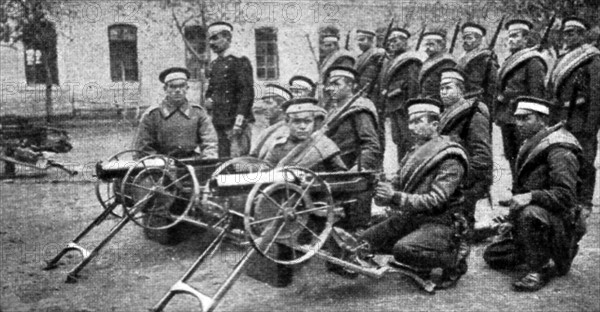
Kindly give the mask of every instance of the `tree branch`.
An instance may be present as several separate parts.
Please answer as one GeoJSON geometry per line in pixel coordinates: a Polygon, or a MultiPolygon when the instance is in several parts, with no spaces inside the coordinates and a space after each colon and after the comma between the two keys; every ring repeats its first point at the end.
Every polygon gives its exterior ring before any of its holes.
{"type": "Polygon", "coordinates": [[[176,9],[172,8],[172,16],[178,30],[181,35],[186,47],[199,61],[203,61],[203,59],[201,56],[195,49],[192,45],[185,37],[184,29],[182,25],[176,15],[175,10],[176,9]]]}

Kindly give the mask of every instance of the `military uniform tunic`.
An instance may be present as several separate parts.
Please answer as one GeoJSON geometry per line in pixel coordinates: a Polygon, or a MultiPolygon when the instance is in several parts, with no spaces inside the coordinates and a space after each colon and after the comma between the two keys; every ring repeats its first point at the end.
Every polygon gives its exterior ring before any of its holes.
{"type": "Polygon", "coordinates": [[[434,99],[441,101],[440,93],[441,73],[442,70],[448,68],[454,68],[456,65],[456,61],[452,55],[445,53],[441,53],[433,57],[429,58],[423,62],[419,75],[420,93],[421,97],[434,99]]]}
{"type": "Polygon", "coordinates": [[[495,54],[488,49],[483,49],[480,48],[470,51],[460,58],[458,62],[457,67],[463,71],[468,79],[465,84],[467,94],[480,93],[479,99],[486,105],[493,118],[493,105],[496,98],[499,65],[495,54]]]}
{"type": "Polygon", "coordinates": [[[199,152],[202,158],[217,158],[217,136],[209,117],[204,109],[197,105],[191,105],[186,102],[181,107],[177,107],[165,99],[158,105],[149,108],[143,115],[134,140],[134,149],[151,153],[168,154],[176,153],[185,154],[194,154],[194,151],[199,152]]]}

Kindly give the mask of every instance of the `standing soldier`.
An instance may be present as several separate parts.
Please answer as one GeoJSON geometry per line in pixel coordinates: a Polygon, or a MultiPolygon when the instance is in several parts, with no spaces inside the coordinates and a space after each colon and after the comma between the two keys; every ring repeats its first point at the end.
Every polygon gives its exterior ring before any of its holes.
{"type": "Polygon", "coordinates": [[[440,93],[445,109],[440,119],[438,131],[442,135],[451,136],[458,140],[466,150],[469,157],[469,172],[463,181],[462,188],[465,199],[465,216],[472,230],[475,222],[475,210],[477,201],[485,197],[492,183],[493,178],[492,174],[493,166],[490,130],[490,116],[486,106],[476,99],[466,100],[464,96],[466,79],[465,75],[462,71],[455,69],[445,69],[441,74],[441,86],[440,93]]]}
{"type": "Polygon", "coordinates": [[[468,79],[465,83],[466,90],[465,91],[467,95],[471,94],[480,93],[479,97],[488,108],[490,112],[493,105],[496,94],[499,67],[495,53],[490,49],[486,49],[482,47],[482,43],[483,39],[486,35],[486,29],[477,23],[467,22],[462,27],[463,46],[465,53],[459,60],[457,67],[463,71],[468,79]]]}
{"type": "Polygon", "coordinates": [[[166,96],[159,104],[152,106],[143,114],[133,143],[134,149],[149,153],[155,153],[180,157],[217,158],[217,135],[204,108],[189,103],[186,97],[188,86],[187,82],[190,75],[188,69],[175,67],[167,69],[160,73],[159,79],[164,85],[166,96]]]}
{"type": "Polygon", "coordinates": [[[359,75],[360,78],[358,87],[361,88],[375,80],[377,77],[377,63],[386,51],[375,46],[375,40],[376,34],[371,31],[360,29],[357,32],[358,47],[363,52],[357,57],[355,69],[359,75]]]}
{"type": "Polygon", "coordinates": [[[446,68],[452,68],[456,66],[456,62],[453,56],[446,52],[446,31],[442,29],[423,33],[423,42],[425,47],[425,51],[428,57],[424,62],[421,68],[418,79],[420,86],[420,93],[421,97],[434,99],[441,102],[439,90],[440,90],[440,72],[446,68]]]}
{"type": "Polygon", "coordinates": [[[584,173],[582,187],[582,192],[580,200],[585,209],[591,209],[595,180],[595,169],[594,164],[597,148],[597,136],[600,126],[600,51],[595,47],[589,44],[584,44],[584,36],[589,27],[584,21],[578,18],[568,18],[563,21],[563,35],[568,52],[558,60],[550,76],[548,90],[555,99],[555,104],[551,109],[551,124],[562,120],[566,121],[566,126],[573,134],[582,146],[584,161],[581,165],[584,173]]]}
{"type": "Polygon", "coordinates": [[[404,105],[407,99],[417,97],[419,93],[418,75],[421,68],[422,62],[415,53],[408,52],[408,47],[407,42],[410,37],[410,33],[406,30],[401,28],[395,28],[391,30],[388,40],[389,53],[384,61],[378,80],[377,99],[377,107],[380,112],[381,127],[383,130],[383,121],[386,117],[390,117],[391,121],[391,127],[392,141],[397,145],[397,158],[398,164],[412,146],[412,142],[408,130],[408,117],[406,109],[404,105]]]}
{"type": "Polygon", "coordinates": [[[217,54],[217,58],[211,62],[208,78],[209,83],[206,93],[206,106],[213,111],[213,123],[217,132],[219,144],[219,158],[247,155],[250,148],[250,128],[248,124],[254,121],[252,106],[254,97],[253,70],[249,59],[235,52],[230,48],[232,36],[233,26],[225,22],[215,22],[208,27],[209,44],[212,51],[217,54]]]}
{"type": "Polygon", "coordinates": [[[508,31],[508,46],[511,54],[503,63],[499,73],[499,84],[498,95],[494,107],[494,116],[496,123],[500,126],[503,140],[504,152],[514,176],[515,163],[519,145],[519,140],[514,118],[513,113],[515,111],[514,104],[515,97],[526,95],[542,98],[544,97],[544,80],[547,70],[547,66],[541,54],[534,48],[529,48],[528,45],[530,41],[530,33],[533,26],[529,21],[518,19],[507,21],[505,27],[508,31]]]}
{"type": "Polygon", "coordinates": [[[328,69],[333,66],[344,66],[353,67],[355,63],[355,59],[350,52],[344,49],[339,46],[339,40],[340,38],[338,29],[332,26],[328,26],[321,31],[319,44],[320,60],[319,69],[320,77],[322,78],[328,69]]]}

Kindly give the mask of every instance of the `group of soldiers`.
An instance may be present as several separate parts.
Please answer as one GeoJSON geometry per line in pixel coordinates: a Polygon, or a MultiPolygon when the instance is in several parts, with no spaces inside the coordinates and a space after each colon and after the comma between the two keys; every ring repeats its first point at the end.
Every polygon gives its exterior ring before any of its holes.
{"type": "MultiPolygon", "coordinates": [[[[512,198],[502,203],[510,207],[501,227],[503,235],[485,249],[484,260],[495,269],[526,264],[529,272],[512,284],[515,290],[534,291],[543,287],[552,276],[567,274],[578,247],[578,243],[585,232],[585,218],[590,211],[595,178],[596,135],[600,126],[600,50],[583,41],[589,26],[581,18],[563,18],[561,29],[566,49],[551,69],[533,39],[533,23],[523,19],[514,19],[504,23],[511,55],[499,66],[493,47],[482,46],[488,31],[483,26],[470,22],[460,28],[465,54],[458,59],[448,52],[446,30],[438,29],[422,32],[419,39],[428,58],[424,60],[407,46],[411,33],[404,28],[390,27],[376,31],[357,29],[358,57],[341,47],[339,30],[334,27],[324,27],[319,34],[319,80],[315,82],[302,75],[294,76],[286,86],[269,84],[262,99],[270,108],[267,114],[270,126],[261,133],[251,149],[250,132],[254,95],[252,66],[248,58],[230,49],[233,26],[222,21],[208,26],[209,47],[218,55],[210,64],[205,102],[201,105],[187,102],[189,71],[183,68],[169,68],[159,76],[167,96],[143,115],[134,143],[135,149],[181,157],[224,158],[248,155],[262,159],[273,166],[297,165],[319,171],[382,171],[386,127],[390,127],[400,169],[391,181],[380,180],[374,193],[344,206],[344,216],[334,228],[357,245],[339,253],[364,266],[377,266],[372,255],[382,252],[394,255],[391,265],[408,267],[427,278],[436,280],[439,288],[452,287],[467,270],[468,238],[474,227],[476,202],[488,195],[492,181],[491,127],[495,122],[501,129],[505,155],[510,164],[513,178],[512,198]],[[371,221],[371,202],[374,198],[376,204],[389,207],[385,220],[371,221]]],[[[331,271],[351,274],[331,264],[331,271]]]]}

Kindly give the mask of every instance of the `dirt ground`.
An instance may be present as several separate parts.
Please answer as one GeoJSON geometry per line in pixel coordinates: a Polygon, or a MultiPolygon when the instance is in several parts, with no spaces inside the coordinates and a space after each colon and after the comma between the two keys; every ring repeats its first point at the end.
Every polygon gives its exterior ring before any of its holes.
{"type": "MultiPolygon", "coordinates": [[[[72,122],[69,129],[74,145],[73,151],[55,158],[82,172],[76,178],[69,178],[64,173],[51,169],[46,176],[36,176],[33,171],[19,171],[31,177],[0,182],[0,311],[148,311],[185,271],[210,242],[211,235],[196,232],[178,246],[163,246],[145,239],[141,229],[132,225],[127,225],[81,273],[76,284],[64,283],[66,272],[77,263],[78,255],[71,253],[61,261],[54,271],[42,271],[43,261],[52,257],[102,211],[94,196],[93,167],[96,162],[129,147],[134,129],[126,122],[106,121],[72,122]]],[[[482,260],[483,244],[474,246],[469,259],[469,270],[455,288],[430,295],[421,291],[406,277],[386,276],[379,280],[361,277],[351,281],[327,272],[322,261],[315,258],[298,270],[293,282],[288,288],[274,288],[243,274],[218,307],[218,311],[525,311],[600,311],[600,216],[596,210],[588,220],[588,232],[581,242],[581,248],[570,273],[565,277],[554,279],[548,286],[536,293],[516,293],[510,290],[510,282],[524,272],[499,272],[489,269],[482,260]]],[[[222,249],[195,274],[190,283],[203,292],[212,294],[243,254],[243,248],[224,244],[222,249]]],[[[504,174],[507,164],[497,155],[497,179],[494,187],[495,201],[508,196],[509,178],[504,174]]],[[[118,220],[110,219],[103,223],[83,241],[82,245],[91,249],[118,220]]],[[[198,306],[194,298],[178,295],[165,310],[170,311],[190,311],[198,306]]],[[[483,220],[502,212],[500,207],[492,209],[482,200],[478,214],[483,220]]]]}

